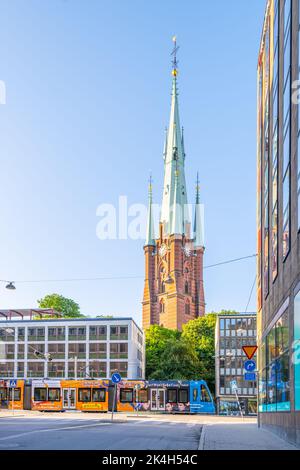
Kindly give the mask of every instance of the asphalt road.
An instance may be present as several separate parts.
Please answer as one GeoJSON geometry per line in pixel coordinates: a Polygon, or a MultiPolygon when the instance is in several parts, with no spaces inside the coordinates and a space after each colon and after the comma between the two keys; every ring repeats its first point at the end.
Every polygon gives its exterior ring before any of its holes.
{"type": "Polygon", "coordinates": [[[70,450],[74,449],[81,450],[194,450],[198,449],[202,425],[195,423],[170,422],[155,420],[131,420],[126,422],[116,421],[112,423],[106,419],[96,420],[55,419],[5,418],[0,420],[0,450],[70,450]]]}

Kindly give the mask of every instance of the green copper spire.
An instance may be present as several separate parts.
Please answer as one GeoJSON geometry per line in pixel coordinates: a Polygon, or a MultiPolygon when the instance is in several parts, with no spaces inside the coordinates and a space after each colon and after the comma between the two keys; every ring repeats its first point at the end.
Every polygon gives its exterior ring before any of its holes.
{"type": "Polygon", "coordinates": [[[182,235],[184,233],[183,212],[183,208],[181,204],[180,188],[179,183],[179,172],[177,169],[175,172],[175,182],[174,203],[172,217],[172,222],[171,233],[174,234],[178,234],[182,235]]]}
{"type": "Polygon", "coordinates": [[[174,44],[174,55],[172,75],[173,75],[172,86],[171,108],[169,125],[166,140],[164,155],[164,184],[161,215],[161,221],[164,227],[164,232],[166,235],[177,234],[183,234],[182,230],[178,231],[179,227],[177,223],[173,223],[172,219],[177,216],[176,211],[180,209],[183,219],[184,228],[189,221],[187,203],[187,197],[184,164],[185,157],[183,136],[180,124],[178,100],[177,79],[178,72],[177,65],[176,53],[178,49],[176,45],[176,38],[173,38],[174,44]],[[176,186],[176,179],[175,174],[178,169],[178,174],[177,189],[176,186]]]}
{"type": "Polygon", "coordinates": [[[194,224],[194,244],[195,248],[204,248],[204,243],[203,224],[202,215],[201,213],[200,194],[199,177],[197,172],[196,193],[195,209],[194,224]]]}
{"type": "Polygon", "coordinates": [[[146,239],[145,246],[155,246],[155,240],[154,225],[153,221],[152,202],[152,177],[150,174],[148,193],[148,217],[147,224],[146,239]]]}

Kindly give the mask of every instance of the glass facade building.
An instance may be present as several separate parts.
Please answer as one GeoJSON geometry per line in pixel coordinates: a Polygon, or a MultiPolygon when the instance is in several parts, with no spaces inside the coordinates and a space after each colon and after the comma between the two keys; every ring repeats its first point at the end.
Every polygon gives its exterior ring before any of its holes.
{"type": "MultiPolygon", "coordinates": [[[[255,415],[257,412],[257,386],[256,381],[245,380],[245,373],[244,364],[247,358],[242,348],[245,346],[255,346],[257,333],[256,328],[256,314],[248,314],[221,315],[217,318],[215,338],[215,360],[216,382],[216,396],[218,413],[222,415],[236,415],[240,413],[236,396],[231,387],[231,383],[234,379],[237,385],[237,392],[244,415],[255,415]]],[[[257,356],[254,356],[255,361],[257,356]]]]}
{"type": "Polygon", "coordinates": [[[259,53],[257,76],[258,85],[257,136],[257,243],[258,254],[257,273],[257,316],[259,371],[259,411],[262,425],[277,433],[290,442],[300,445],[300,300],[300,124],[300,4],[299,0],[268,0],[267,4],[259,53]]]}
{"type": "Polygon", "coordinates": [[[5,321],[0,321],[0,379],[17,378],[21,379],[42,378],[63,378],[67,379],[80,378],[110,378],[114,371],[118,371],[125,379],[144,379],[144,364],[145,360],[144,345],[144,336],[142,331],[132,319],[122,319],[90,318],[88,319],[61,319],[5,321]],[[51,361],[45,359],[44,355],[50,355],[51,361]]]}

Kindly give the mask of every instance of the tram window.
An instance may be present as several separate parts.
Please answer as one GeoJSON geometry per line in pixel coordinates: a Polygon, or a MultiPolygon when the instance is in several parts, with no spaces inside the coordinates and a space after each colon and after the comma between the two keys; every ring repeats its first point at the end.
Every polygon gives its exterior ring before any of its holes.
{"type": "Polygon", "coordinates": [[[198,388],[193,388],[193,400],[195,403],[198,399],[198,388]]]}
{"type": "Polygon", "coordinates": [[[7,389],[3,387],[4,388],[0,388],[0,400],[7,400],[7,389]]]}
{"type": "Polygon", "coordinates": [[[91,389],[84,388],[80,388],[78,391],[78,398],[80,402],[90,402],[91,400],[91,389]]]}
{"type": "Polygon", "coordinates": [[[189,399],[188,401],[188,390],[186,389],[180,389],[178,392],[178,402],[181,403],[188,403],[189,399]]]}
{"type": "MultiPolygon", "coordinates": [[[[21,399],[21,389],[19,388],[14,388],[14,401],[20,401],[21,399]]],[[[12,401],[12,388],[10,388],[9,391],[9,400],[12,401]]]]}
{"type": "Polygon", "coordinates": [[[205,386],[203,385],[201,385],[201,402],[210,402],[211,400],[208,392],[205,386]]]}
{"type": "Polygon", "coordinates": [[[120,392],[120,402],[123,403],[132,403],[133,401],[133,389],[121,389],[120,392]]]}
{"type": "Polygon", "coordinates": [[[167,398],[168,396],[167,402],[172,403],[177,403],[177,390],[175,389],[169,389],[167,392],[167,398]]]}
{"type": "Polygon", "coordinates": [[[60,401],[60,389],[58,388],[48,388],[48,401],[60,401]]]}
{"type": "Polygon", "coordinates": [[[34,391],[34,401],[47,401],[47,388],[35,388],[34,391]]]}
{"type": "Polygon", "coordinates": [[[141,403],[147,403],[148,401],[148,393],[147,389],[142,389],[138,391],[138,402],[141,403]]]}
{"type": "Polygon", "coordinates": [[[92,401],[95,402],[105,402],[106,394],[106,390],[103,388],[99,389],[93,389],[92,392],[92,401]]]}

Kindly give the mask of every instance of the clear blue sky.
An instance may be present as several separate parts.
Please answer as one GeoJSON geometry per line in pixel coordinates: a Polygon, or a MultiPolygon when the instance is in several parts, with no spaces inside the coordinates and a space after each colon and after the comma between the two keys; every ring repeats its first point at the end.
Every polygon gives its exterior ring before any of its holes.
{"type": "MultiPolygon", "coordinates": [[[[144,276],[143,240],[100,241],[96,236],[96,207],[103,202],[117,204],[119,195],[127,195],[130,203],[147,203],[147,180],[151,168],[154,181],[154,200],[161,202],[163,171],[162,151],[165,126],[169,118],[171,85],[170,64],[171,37],[176,33],[180,46],[179,81],[181,122],[185,129],[186,169],[189,199],[193,200],[195,175],[199,169],[202,201],[205,205],[206,264],[255,253],[256,248],[256,65],[265,6],[265,0],[178,1],[105,0],[1,0],[0,35],[0,79],[6,83],[6,105],[0,105],[0,157],[1,161],[0,208],[0,279],[29,280],[113,276],[144,276]]],[[[0,308],[36,307],[36,300],[48,293],[57,292],[78,301],[84,314],[130,315],[140,322],[143,278],[127,280],[33,284],[18,284],[15,292],[8,291],[0,283],[0,308]]],[[[226,308],[244,310],[255,275],[255,259],[205,271],[206,310],[226,308]]],[[[255,311],[255,294],[249,308],[255,311]]]]}

